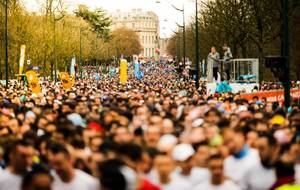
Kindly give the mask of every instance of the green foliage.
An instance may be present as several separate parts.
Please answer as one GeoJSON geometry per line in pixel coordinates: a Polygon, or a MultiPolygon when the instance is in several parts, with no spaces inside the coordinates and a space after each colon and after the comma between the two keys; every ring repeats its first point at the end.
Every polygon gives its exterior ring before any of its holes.
{"type": "Polygon", "coordinates": [[[75,12],[76,16],[81,18],[88,22],[90,24],[91,28],[92,31],[97,33],[99,37],[106,37],[108,36],[109,28],[111,24],[111,22],[110,18],[106,16],[105,12],[101,9],[97,9],[94,11],[90,11],[87,6],[83,5],[79,5],[78,9],[75,12]]]}
{"type": "MultiPolygon", "coordinates": [[[[19,68],[20,48],[22,44],[26,45],[25,62],[25,70],[27,66],[26,60],[31,60],[31,64],[43,67],[41,75],[50,76],[54,69],[54,34],[56,39],[55,43],[57,62],[57,67],[60,71],[64,71],[68,70],[73,56],[76,56],[78,64],[80,59],[80,44],[82,48],[82,59],[84,63],[92,60],[103,61],[108,60],[117,55],[116,51],[111,51],[116,49],[116,45],[119,41],[126,42],[120,48],[120,54],[126,55],[132,53],[140,52],[140,45],[138,36],[132,31],[122,30],[117,34],[108,30],[110,22],[106,16],[104,11],[100,10],[92,11],[82,8],[78,16],[74,14],[67,14],[64,10],[66,9],[60,0],[44,0],[44,6],[41,13],[31,13],[25,10],[19,0],[9,0],[8,30],[9,32],[9,78],[15,78],[19,68]],[[128,39],[128,35],[130,40],[136,44],[128,44],[128,39]],[[55,35],[54,32],[54,21],[55,23],[55,35]]],[[[4,58],[4,19],[0,19],[0,79],[3,79],[5,75],[4,58]]],[[[4,0],[0,0],[0,9],[3,10],[3,4],[4,0]]],[[[4,13],[0,10],[0,18],[4,18],[4,13]]]]}

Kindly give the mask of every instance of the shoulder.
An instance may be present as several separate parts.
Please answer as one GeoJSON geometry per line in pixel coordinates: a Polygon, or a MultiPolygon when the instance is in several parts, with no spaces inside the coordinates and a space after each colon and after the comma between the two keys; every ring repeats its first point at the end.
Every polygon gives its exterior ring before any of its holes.
{"type": "Polygon", "coordinates": [[[224,183],[224,185],[225,189],[236,190],[241,190],[241,188],[236,184],[229,180],[226,180],[224,183]]]}
{"type": "Polygon", "coordinates": [[[99,184],[98,180],[94,177],[80,170],[76,169],[75,171],[76,179],[80,180],[81,182],[86,184],[87,185],[91,187],[95,187],[99,185],[99,184]]]}
{"type": "Polygon", "coordinates": [[[208,171],[210,170],[206,169],[197,167],[195,169],[194,167],[192,171],[193,175],[198,175],[200,176],[203,175],[201,176],[205,175],[206,176],[207,175],[208,176],[210,172],[208,171]]]}
{"type": "Polygon", "coordinates": [[[3,182],[9,180],[15,180],[22,179],[21,176],[18,176],[13,174],[6,170],[1,170],[0,173],[0,182],[3,182]]]}
{"type": "Polygon", "coordinates": [[[252,160],[253,158],[253,161],[259,161],[260,160],[258,150],[251,148],[249,150],[249,158],[250,156],[252,160]]]}
{"type": "Polygon", "coordinates": [[[211,186],[209,182],[208,181],[206,182],[200,183],[200,184],[192,188],[194,189],[191,190],[201,190],[204,189],[202,190],[206,189],[209,190],[207,189],[211,189],[211,186]]]}
{"type": "Polygon", "coordinates": [[[80,177],[78,178],[86,180],[94,181],[97,179],[92,176],[80,170],[76,169],[75,172],[76,177],[80,177]]]}

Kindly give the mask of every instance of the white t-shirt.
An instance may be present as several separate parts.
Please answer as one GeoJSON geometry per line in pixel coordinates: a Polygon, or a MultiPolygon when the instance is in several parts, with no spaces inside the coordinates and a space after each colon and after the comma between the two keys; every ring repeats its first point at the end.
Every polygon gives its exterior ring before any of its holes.
{"type": "Polygon", "coordinates": [[[261,163],[252,168],[245,174],[244,179],[242,182],[242,186],[244,189],[251,190],[269,190],[276,181],[276,177],[275,170],[273,169],[265,169],[261,163]]]}
{"type": "Polygon", "coordinates": [[[247,155],[246,155],[242,158],[238,159],[233,156],[230,156],[226,158],[224,164],[224,168],[225,176],[226,176],[235,183],[240,185],[241,184],[245,174],[252,168],[256,166],[256,165],[260,163],[260,160],[259,155],[256,149],[251,149],[251,147],[248,151],[247,155]]]}
{"type": "Polygon", "coordinates": [[[185,181],[185,182],[193,187],[205,181],[209,181],[210,179],[210,175],[209,170],[204,168],[194,167],[192,170],[190,175],[188,176],[181,175],[181,169],[177,169],[172,173],[172,177],[174,177],[176,179],[180,178],[180,179],[185,181]]]}
{"type": "Polygon", "coordinates": [[[56,173],[57,172],[53,172],[54,181],[53,184],[53,190],[98,190],[101,188],[97,179],[82,171],[76,169],[74,178],[71,182],[67,183],[63,182],[60,178],[56,173]]]}
{"type": "Polygon", "coordinates": [[[194,188],[192,189],[195,190],[241,190],[241,188],[229,180],[226,180],[223,184],[219,185],[214,185],[209,182],[209,181],[198,185],[194,188]]]}
{"type": "Polygon", "coordinates": [[[189,185],[186,181],[171,174],[170,177],[171,179],[169,183],[167,184],[162,184],[159,179],[159,175],[157,171],[155,169],[151,171],[149,176],[146,178],[148,179],[154,184],[162,188],[160,189],[163,190],[190,190],[191,188],[190,183],[189,185]]]}
{"type": "Polygon", "coordinates": [[[161,187],[162,190],[190,190],[191,188],[192,187],[183,180],[175,178],[171,178],[171,181],[167,184],[160,184],[162,183],[156,184],[161,187]]]}
{"type": "Polygon", "coordinates": [[[21,190],[22,178],[22,176],[18,175],[16,175],[6,170],[1,170],[0,173],[0,190],[21,190]]]}
{"type": "Polygon", "coordinates": [[[294,168],[295,170],[295,176],[296,184],[300,184],[300,164],[296,164],[294,168]]]}

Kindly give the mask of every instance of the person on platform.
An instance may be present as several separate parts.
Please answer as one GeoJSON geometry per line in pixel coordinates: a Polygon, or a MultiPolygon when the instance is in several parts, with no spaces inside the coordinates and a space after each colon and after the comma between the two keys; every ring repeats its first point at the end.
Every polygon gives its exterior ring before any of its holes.
{"type": "MultiPolygon", "coordinates": [[[[230,81],[231,78],[230,77],[232,70],[231,72],[232,63],[231,61],[233,57],[231,51],[230,47],[225,43],[223,46],[223,50],[224,54],[223,55],[224,65],[225,71],[227,78],[227,79],[224,80],[230,81]]],[[[223,75],[222,73],[221,76],[223,75]]]]}
{"type": "Polygon", "coordinates": [[[211,82],[216,81],[218,80],[219,64],[220,54],[217,52],[215,47],[213,47],[212,46],[211,51],[208,55],[207,60],[208,68],[208,72],[207,77],[208,75],[208,81],[211,82]]]}

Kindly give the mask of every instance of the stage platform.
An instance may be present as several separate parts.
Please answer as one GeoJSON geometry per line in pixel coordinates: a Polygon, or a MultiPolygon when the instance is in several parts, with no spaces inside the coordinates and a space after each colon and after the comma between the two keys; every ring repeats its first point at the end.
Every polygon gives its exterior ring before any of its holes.
{"type": "MultiPolygon", "coordinates": [[[[230,85],[232,89],[232,93],[237,93],[241,92],[246,93],[252,93],[254,88],[257,86],[258,90],[259,88],[259,83],[229,83],[229,85],[230,85]]],[[[207,94],[214,94],[217,86],[217,83],[207,83],[207,94]]]]}

